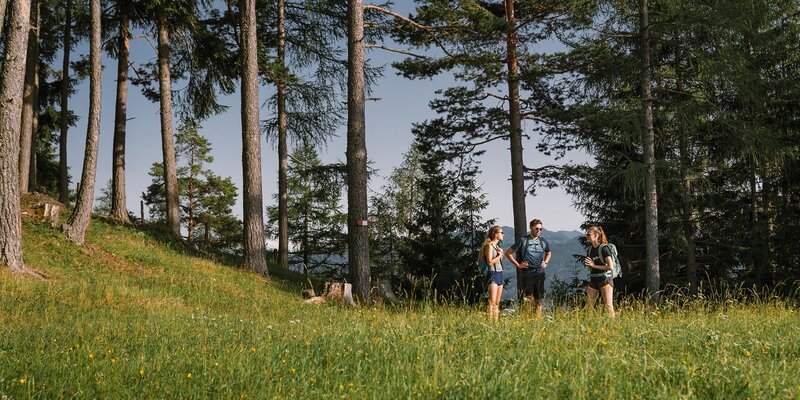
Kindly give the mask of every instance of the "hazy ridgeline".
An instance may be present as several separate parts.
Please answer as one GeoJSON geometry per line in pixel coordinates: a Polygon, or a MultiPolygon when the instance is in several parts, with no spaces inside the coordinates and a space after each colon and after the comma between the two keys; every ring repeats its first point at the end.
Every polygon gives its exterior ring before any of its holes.
{"type": "Polygon", "coordinates": [[[254,274],[186,254],[176,242],[163,241],[156,235],[94,220],[86,238],[91,245],[78,247],[47,226],[24,223],[27,263],[50,276],[47,282],[19,279],[4,271],[0,276],[0,395],[12,398],[344,398],[691,398],[797,398],[800,394],[800,319],[797,314],[797,296],[785,298],[720,293],[718,298],[687,301],[676,296],[657,309],[632,299],[620,301],[617,321],[609,321],[601,311],[550,310],[541,321],[518,316],[505,316],[496,324],[486,321],[477,307],[410,302],[394,307],[362,307],[358,309],[302,305],[300,276],[274,268],[271,284],[254,274]]]}

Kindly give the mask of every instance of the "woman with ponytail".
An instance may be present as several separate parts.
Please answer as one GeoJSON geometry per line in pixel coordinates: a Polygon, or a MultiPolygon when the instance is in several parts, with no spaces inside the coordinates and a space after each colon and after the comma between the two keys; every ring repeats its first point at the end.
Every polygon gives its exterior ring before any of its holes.
{"type": "Polygon", "coordinates": [[[584,260],[584,265],[590,268],[590,282],[587,289],[588,308],[592,309],[597,298],[601,294],[606,307],[611,318],[615,318],[615,313],[613,305],[613,270],[614,266],[613,259],[604,230],[599,226],[590,226],[586,232],[586,238],[590,245],[588,255],[584,260]]]}
{"type": "Polygon", "coordinates": [[[501,226],[493,226],[489,230],[487,235],[483,242],[479,255],[479,263],[484,263],[488,266],[486,278],[488,285],[489,300],[488,302],[487,313],[488,317],[494,320],[499,320],[499,305],[502,293],[504,282],[502,260],[503,256],[503,252],[498,243],[503,239],[503,232],[501,226]]]}

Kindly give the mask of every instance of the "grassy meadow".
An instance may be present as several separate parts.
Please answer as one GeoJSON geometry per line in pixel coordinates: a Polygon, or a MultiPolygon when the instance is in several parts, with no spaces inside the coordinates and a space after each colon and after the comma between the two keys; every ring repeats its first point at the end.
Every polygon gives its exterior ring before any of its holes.
{"type": "Polygon", "coordinates": [[[541,321],[510,314],[496,323],[488,322],[475,307],[415,303],[395,307],[361,308],[304,305],[301,296],[302,280],[287,271],[277,271],[270,283],[254,274],[194,256],[147,233],[94,220],[85,247],[74,246],[52,227],[24,221],[25,262],[48,275],[47,282],[15,277],[0,271],[0,399],[50,398],[380,398],[510,398],[618,398],[623,399],[736,398],[800,398],[800,320],[796,306],[774,299],[745,304],[735,300],[656,309],[635,303],[621,304],[617,321],[608,321],[601,312],[549,311],[541,321]]]}

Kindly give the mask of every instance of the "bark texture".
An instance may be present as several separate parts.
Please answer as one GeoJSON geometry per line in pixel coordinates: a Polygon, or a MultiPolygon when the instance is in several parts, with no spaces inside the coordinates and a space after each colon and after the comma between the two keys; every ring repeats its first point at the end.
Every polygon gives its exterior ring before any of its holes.
{"type": "MultiPolygon", "coordinates": [[[[526,219],[524,170],[521,119],[517,51],[516,19],[514,10],[515,0],[505,0],[506,17],[508,22],[506,58],[508,77],[509,111],[509,128],[511,163],[512,201],[515,236],[519,237],[526,234],[528,226],[526,219]]],[[[517,282],[522,282],[522,270],[516,269],[517,282]]],[[[518,284],[516,296],[521,297],[521,290],[518,284]]]]}
{"type": "MultiPolygon", "coordinates": [[[[277,87],[278,138],[279,173],[278,186],[278,209],[279,213],[278,242],[278,267],[288,269],[288,189],[287,184],[288,162],[288,151],[287,146],[288,126],[286,104],[286,85],[284,79],[279,79],[277,87]]],[[[285,68],[286,64],[285,55],[286,38],[285,23],[285,0],[278,0],[278,46],[277,55],[279,64],[285,68]]]]}
{"type": "Polygon", "coordinates": [[[34,121],[38,108],[38,100],[39,84],[38,80],[39,52],[39,0],[32,0],[31,5],[31,27],[27,44],[27,52],[23,98],[23,106],[21,118],[20,147],[20,153],[18,162],[19,174],[19,182],[21,193],[27,193],[30,189],[30,167],[32,159],[34,137],[36,133],[34,129],[34,121]]]}
{"type": "Polygon", "coordinates": [[[169,35],[167,21],[162,8],[158,14],[158,61],[159,71],[160,105],[162,152],[165,188],[167,222],[170,229],[174,234],[180,236],[180,217],[178,191],[176,159],[172,121],[172,107],[171,82],[169,60],[169,35]]]}
{"type": "Polygon", "coordinates": [[[369,235],[367,223],[367,157],[365,123],[365,75],[363,2],[359,0],[348,0],[348,93],[347,150],[348,208],[348,251],[350,275],[355,287],[355,295],[365,301],[369,301],[371,285],[369,262],[369,235]]]}
{"type": "Polygon", "coordinates": [[[125,169],[127,104],[128,90],[129,31],[129,21],[127,1],[119,1],[117,5],[118,9],[119,34],[118,41],[117,85],[113,144],[112,169],[112,186],[111,215],[115,218],[127,223],[129,222],[126,199],[125,169]]]}
{"type": "MultiPolygon", "coordinates": [[[[8,1],[6,0],[0,0],[0,21],[5,21],[5,16],[8,3],[8,1]]],[[[0,38],[3,38],[3,25],[4,24],[0,23],[0,38]]]]}
{"type": "Polygon", "coordinates": [[[101,79],[101,11],[100,0],[90,0],[91,27],[90,42],[90,94],[88,123],[83,167],[77,201],[73,212],[68,221],[63,227],[66,236],[75,243],[81,244],[85,243],[85,234],[90,221],[94,198],[100,122],[102,86],[101,79]]]}
{"type": "Polygon", "coordinates": [[[660,280],[658,226],[658,202],[656,182],[655,147],[655,135],[653,123],[653,107],[651,81],[651,69],[649,41],[649,31],[648,4],[647,0],[640,0],[639,6],[642,73],[642,99],[644,126],[643,136],[644,154],[644,160],[646,168],[645,183],[645,227],[647,259],[646,276],[646,282],[651,302],[658,303],[660,299],[660,280]]]}
{"type": "Polygon", "coordinates": [[[264,237],[261,144],[260,139],[258,89],[258,66],[255,0],[245,0],[240,2],[241,12],[241,61],[242,65],[241,96],[243,155],[242,154],[244,180],[243,196],[244,210],[244,264],[245,268],[266,276],[268,272],[264,237]]]}
{"type": "Polygon", "coordinates": [[[72,0],[66,0],[63,43],[62,82],[61,86],[60,101],[61,112],[59,146],[59,201],[63,204],[68,205],[69,199],[69,190],[67,156],[67,142],[69,125],[68,114],[68,105],[70,78],[69,71],[71,43],[72,5],[72,0]]]}
{"type": "Polygon", "coordinates": [[[22,255],[21,238],[19,171],[18,165],[20,132],[20,119],[22,108],[23,87],[27,50],[28,32],[30,28],[30,0],[12,0],[9,5],[10,20],[8,25],[5,60],[0,78],[0,144],[0,216],[0,262],[14,273],[24,272],[25,268],[22,255]]]}

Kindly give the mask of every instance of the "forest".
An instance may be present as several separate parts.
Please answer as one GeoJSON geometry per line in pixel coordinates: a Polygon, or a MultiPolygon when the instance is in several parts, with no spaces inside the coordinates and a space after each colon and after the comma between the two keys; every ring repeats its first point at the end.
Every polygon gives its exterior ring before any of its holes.
{"type": "Polygon", "coordinates": [[[368,301],[375,282],[385,281],[408,292],[432,289],[441,299],[476,298],[477,251],[492,221],[482,217],[488,201],[478,180],[487,144],[504,141],[509,152],[491,157],[511,165],[509,203],[515,232],[528,232],[525,197],[555,186],[564,188],[585,218],[584,227],[602,225],[619,250],[623,273],[618,287],[656,303],[672,291],[698,296],[727,287],[747,287],[787,296],[800,271],[800,200],[800,0],[721,0],[706,3],[686,0],[416,0],[413,14],[399,14],[392,3],[365,3],[361,0],[0,0],[0,261],[12,274],[45,277],[24,261],[21,199],[40,192],[67,209],[68,219],[59,229],[73,242],[84,245],[91,216],[104,216],[125,225],[156,227],[203,252],[235,258],[239,266],[268,278],[271,270],[300,265],[304,274],[351,282],[357,298],[368,301]],[[412,146],[381,188],[370,188],[371,167],[365,143],[378,137],[364,125],[370,93],[383,73],[397,73],[412,81],[447,76],[455,85],[437,92],[429,105],[437,117],[414,124],[412,146]],[[159,108],[162,161],[151,166],[152,183],[141,196],[149,213],[128,211],[126,185],[127,101],[129,90],[139,90],[159,108]],[[206,119],[222,113],[241,113],[241,156],[242,188],[210,168],[212,148],[198,130],[206,119]],[[66,143],[79,119],[88,121],[82,170],[69,173],[66,143]],[[346,130],[346,162],[325,165],[317,155],[339,126],[346,130]],[[113,170],[107,187],[96,179],[99,135],[113,136],[113,170]],[[130,40],[146,37],[156,51],[153,63],[130,62],[130,40]],[[79,83],[89,80],[89,114],[80,116],[70,107],[79,83]],[[375,51],[402,54],[388,72],[368,61],[375,51]],[[263,154],[277,153],[278,181],[262,179],[263,154]],[[116,93],[102,93],[101,70],[116,68],[116,93]],[[232,109],[218,101],[224,94],[241,96],[241,109],[232,109]],[[586,152],[590,162],[567,162],[566,153],[586,152]],[[539,154],[555,157],[557,164],[532,167],[539,154]],[[101,109],[101,96],[115,96],[115,110],[101,109]],[[114,120],[114,132],[100,132],[100,118],[114,120]],[[264,199],[264,187],[278,187],[275,199],[264,199]],[[259,98],[259,87],[274,88],[269,98],[259,98]],[[239,214],[233,208],[241,188],[243,208],[239,214]],[[267,240],[277,241],[277,251],[266,251],[267,240]],[[73,52],[86,43],[89,55],[73,52]]]}

